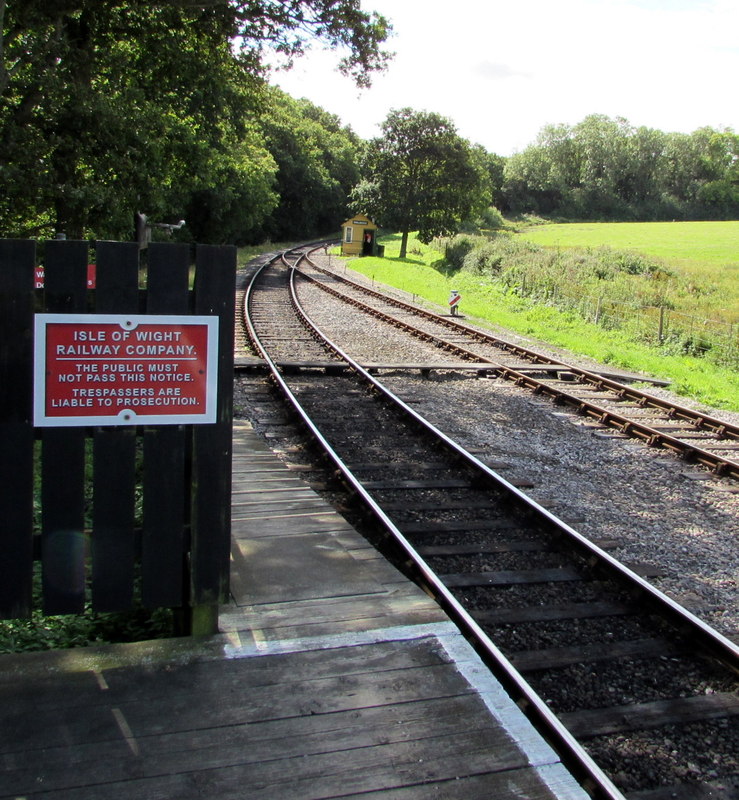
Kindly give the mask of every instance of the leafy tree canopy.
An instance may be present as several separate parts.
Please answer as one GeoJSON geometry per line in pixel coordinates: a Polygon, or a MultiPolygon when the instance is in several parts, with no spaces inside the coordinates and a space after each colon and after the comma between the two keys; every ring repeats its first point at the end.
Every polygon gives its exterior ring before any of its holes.
{"type": "Polygon", "coordinates": [[[310,238],[336,228],[346,216],[348,207],[348,193],[359,178],[359,161],[361,141],[351,129],[342,125],[338,118],[304,99],[297,100],[277,89],[271,89],[260,121],[266,144],[277,164],[275,188],[279,197],[278,205],[265,224],[264,237],[279,241],[294,238],[310,238]]]}
{"type": "Polygon", "coordinates": [[[429,242],[432,238],[456,232],[460,223],[489,204],[491,192],[488,164],[483,161],[479,151],[458,135],[454,126],[449,120],[437,114],[405,108],[391,111],[382,126],[383,135],[370,141],[367,146],[362,165],[363,180],[352,191],[352,206],[355,211],[367,214],[402,234],[400,257],[405,258],[409,231],[418,230],[420,241],[429,242]]]}
{"type": "Polygon", "coordinates": [[[551,125],[543,128],[534,144],[507,160],[502,194],[504,207],[514,211],[530,211],[572,218],[658,219],[735,217],[739,212],[739,135],[728,129],[701,128],[690,134],[667,133],[644,127],[635,128],[622,118],[612,119],[603,115],[590,115],[575,126],[551,125]]]}
{"type": "Polygon", "coordinates": [[[130,231],[131,213],[138,208],[158,217],[181,217],[185,208],[202,210],[193,219],[197,234],[226,238],[244,224],[256,230],[278,200],[272,186],[277,167],[255,122],[264,102],[265,53],[277,51],[291,61],[316,40],[347,52],[340,67],[363,86],[389,56],[381,47],[390,30],[385,18],[361,10],[359,0],[158,0],[0,0],[0,229],[3,235],[36,235],[62,229],[69,235],[121,236],[130,231]]]}

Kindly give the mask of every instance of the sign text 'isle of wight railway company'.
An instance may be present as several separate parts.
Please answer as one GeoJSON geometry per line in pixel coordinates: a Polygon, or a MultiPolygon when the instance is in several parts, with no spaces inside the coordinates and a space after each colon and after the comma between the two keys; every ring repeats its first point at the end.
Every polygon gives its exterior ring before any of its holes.
{"type": "Polygon", "coordinates": [[[42,426],[178,424],[211,423],[216,421],[218,317],[200,316],[37,314],[35,318],[34,425],[42,426]]]}

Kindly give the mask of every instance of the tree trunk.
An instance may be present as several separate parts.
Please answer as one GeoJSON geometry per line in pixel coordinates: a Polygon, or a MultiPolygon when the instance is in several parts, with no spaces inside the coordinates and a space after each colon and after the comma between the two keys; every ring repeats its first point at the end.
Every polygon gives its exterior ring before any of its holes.
{"type": "Polygon", "coordinates": [[[402,259],[406,258],[408,239],[408,235],[409,235],[407,230],[402,232],[401,246],[400,249],[399,258],[402,259]]]}

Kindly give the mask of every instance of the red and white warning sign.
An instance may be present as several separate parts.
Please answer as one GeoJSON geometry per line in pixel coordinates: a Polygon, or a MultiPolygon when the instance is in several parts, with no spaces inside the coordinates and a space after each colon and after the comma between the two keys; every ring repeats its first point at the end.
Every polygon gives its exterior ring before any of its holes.
{"type": "Polygon", "coordinates": [[[184,424],[216,422],[218,317],[191,316],[44,314],[35,316],[34,425],[44,427],[90,425],[184,424]]]}
{"type": "MultiPolygon", "coordinates": [[[[37,289],[41,289],[45,288],[45,268],[42,264],[35,268],[34,272],[35,288],[37,289]]],[[[96,264],[87,264],[87,289],[96,289],[96,264]]]]}

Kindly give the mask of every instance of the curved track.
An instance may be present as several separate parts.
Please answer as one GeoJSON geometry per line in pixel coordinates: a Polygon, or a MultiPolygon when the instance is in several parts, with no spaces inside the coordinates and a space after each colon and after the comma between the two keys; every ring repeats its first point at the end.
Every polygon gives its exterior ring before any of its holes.
{"type": "Polygon", "coordinates": [[[478,373],[488,373],[511,381],[593,420],[604,426],[640,440],[652,447],[661,447],[679,455],[685,460],[703,465],[717,475],[739,479],[739,428],[697,411],[659,398],[624,381],[592,372],[552,358],[467,325],[453,317],[444,317],[376,291],[306,259],[300,267],[303,277],[362,312],[378,318],[438,347],[440,351],[475,365],[478,373]]]}
{"type": "Polygon", "coordinates": [[[373,518],[379,534],[378,545],[439,600],[594,797],[644,797],[659,786],[670,786],[670,797],[685,797],[696,786],[682,782],[697,738],[714,743],[712,756],[727,766],[737,762],[729,732],[739,713],[736,674],[739,670],[739,649],[653,588],[644,579],[608,555],[606,542],[596,545],[550,514],[423,420],[350,359],[332,353],[317,331],[296,320],[303,312],[287,288],[288,271],[285,258],[281,267],[264,270],[246,294],[250,334],[291,406],[331,458],[346,485],[373,518]],[[652,735],[663,735],[668,725],[674,742],[673,758],[656,772],[650,766],[629,764],[629,785],[617,788],[609,777],[617,779],[629,757],[629,741],[639,741],[639,753],[652,735]],[[287,376],[275,365],[300,344],[302,362],[324,365],[287,376]],[[576,685],[587,685],[587,692],[572,691],[576,685]]]}

